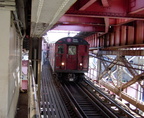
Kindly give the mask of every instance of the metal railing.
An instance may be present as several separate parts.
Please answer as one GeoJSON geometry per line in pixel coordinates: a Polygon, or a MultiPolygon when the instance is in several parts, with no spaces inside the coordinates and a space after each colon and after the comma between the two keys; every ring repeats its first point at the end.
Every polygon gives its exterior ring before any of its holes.
{"type": "Polygon", "coordinates": [[[32,67],[31,60],[29,60],[28,73],[28,118],[40,118],[40,114],[39,103],[37,95],[36,87],[34,75],[32,67]]]}

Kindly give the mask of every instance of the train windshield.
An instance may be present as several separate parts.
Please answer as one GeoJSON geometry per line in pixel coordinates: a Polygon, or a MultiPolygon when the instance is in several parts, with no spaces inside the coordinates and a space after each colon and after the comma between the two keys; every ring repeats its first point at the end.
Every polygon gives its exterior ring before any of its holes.
{"type": "Polygon", "coordinates": [[[76,55],[76,46],[69,46],[68,49],[68,54],[71,55],[76,55]]]}

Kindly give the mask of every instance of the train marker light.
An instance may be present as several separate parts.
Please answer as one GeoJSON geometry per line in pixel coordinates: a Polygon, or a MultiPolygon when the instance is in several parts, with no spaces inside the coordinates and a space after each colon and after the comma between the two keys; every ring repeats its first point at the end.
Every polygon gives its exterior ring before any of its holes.
{"type": "Polygon", "coordinates": [[[80,63],[80,66],[82,66],[82,63],[80,63]]]}

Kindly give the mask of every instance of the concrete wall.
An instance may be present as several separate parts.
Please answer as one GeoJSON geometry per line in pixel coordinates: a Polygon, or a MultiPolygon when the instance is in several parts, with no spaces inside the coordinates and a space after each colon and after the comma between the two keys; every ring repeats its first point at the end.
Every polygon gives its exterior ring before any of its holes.
{"type": "Polygon", "coordinates": [[[16,32],[16,30],[12,20],[11,19],[11,12],[9,11],[0,10],[0,30],[1,28],[0,37],[0,54],[1,58],[0,63],[1,67],[0,65],[0,118],[14,118],[15,113],[16,111],[16,107],[18,99],[19,93],[20,74],[20,59],[20,40],[16,32]]]}

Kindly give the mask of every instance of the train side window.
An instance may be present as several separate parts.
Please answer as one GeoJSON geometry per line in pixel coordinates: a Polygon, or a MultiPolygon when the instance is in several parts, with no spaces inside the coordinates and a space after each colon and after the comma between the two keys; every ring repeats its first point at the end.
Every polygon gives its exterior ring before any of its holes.
{"type": "Polygon", "coordinates": [[[69,46],[68,49],[68,54],[71,55],[76,55],[76,46],[69,46]]]}
{"type": "Polygon", "coordinates": [[[58,48],[58,54],[63,54],[64,52],[64,47],[61,45],[59,45],[58,48]]]}

